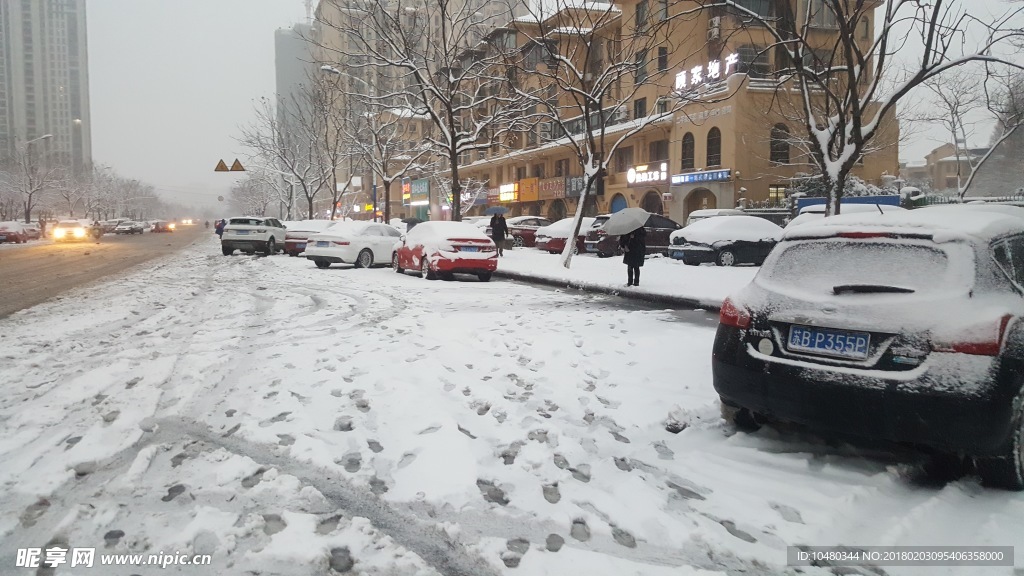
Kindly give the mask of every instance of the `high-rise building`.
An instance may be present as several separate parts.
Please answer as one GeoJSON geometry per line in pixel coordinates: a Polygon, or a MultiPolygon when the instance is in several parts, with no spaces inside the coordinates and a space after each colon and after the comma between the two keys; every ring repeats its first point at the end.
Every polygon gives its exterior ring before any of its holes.
{"type": "Polygon", "coordinates": [[[275,33],[275,50],[276,94],[279,107],[281,103],[290,106],[303,100],[304,87],[310,82],[310,74],[314,68],[312,63],[310,38],[312,34],[312,27],[307,24],[298,23],[287,29],[278,29],[275,33]]]}
{"type": "Polygon", "coordinates": [[[51,135],[34,150],[46,162],[68,165],[78,172],[89,167],[92,162],[86,19],[86,0],[3,0],[0,4],[0,155],[9,158],[22,151],[29,141],[45,135],[51,135]]]}

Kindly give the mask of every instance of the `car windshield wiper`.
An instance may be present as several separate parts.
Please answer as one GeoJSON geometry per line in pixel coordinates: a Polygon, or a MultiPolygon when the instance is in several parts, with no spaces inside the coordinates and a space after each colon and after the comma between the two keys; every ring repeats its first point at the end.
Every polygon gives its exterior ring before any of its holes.
{"type": "Polygon", "coordinates": [[[833,287],[833,293],[837,295],[847,293],[915,293],[914,289],[896,286],[868,284],[850,284],[846,285],[838,285],[833,287]]]}

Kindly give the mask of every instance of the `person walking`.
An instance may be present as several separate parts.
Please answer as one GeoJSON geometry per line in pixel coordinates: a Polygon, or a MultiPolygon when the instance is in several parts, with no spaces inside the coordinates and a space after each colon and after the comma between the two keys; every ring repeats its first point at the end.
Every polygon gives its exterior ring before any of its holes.
{"type": "Polygon", "coordinates": [[[38,222],[40,233],[40,238],[45,240],[47,233],[46,228],[47,224],[46,220],[41,216],[38,222]]]}
{"type": "Polygon", "coordinates": [[[627,266],[627,286],[639,286],[640,274],[640,268],[643,266],[646,252],[646,232],[643,226],[633,231],[619,237],[619,245],[624,254],[623,261],[627,266]]]}
{"type": "Polygon", "coordinates": [[[215,226],[215,234],[220,238],[222,238],[223,230],[226,222],[222,219],[216,221],[215,226]]]}
{"type": "Polygon", "coordinates": [[[503,216],[504,215],[495,214],[491,221],[491,236],[496,245],[499,258],[503,256],[503,249],[506,236],[508,232],[507,224],[503,216]]]}

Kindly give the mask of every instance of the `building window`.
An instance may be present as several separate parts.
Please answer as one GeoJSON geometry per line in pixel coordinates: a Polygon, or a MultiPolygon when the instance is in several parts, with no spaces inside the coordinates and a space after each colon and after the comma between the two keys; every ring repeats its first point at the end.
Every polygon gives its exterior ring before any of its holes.
{"type": "Polygon", "coordinates": [[[629,167],[633,166],[633,147],[629,146],[618,150],[615,157],[616,159],[615,167],[617,172],[626,172],[629,167]]]}
{"type": "Polygon", "coordinates": [[[664,21],[668,20],[668,7],[669,5],[668,0],[658,0],[658,16],[659,20],[664,21]]]}
{"type": "Polygon", "coordinates": [[[735,10],[733,13],[737,15],[744,23],[748,23],[756,25],[762,23],[750,15],[749,12],[753,12],[763,19],[767,19],[773,16],[773,0],[737,0],[736,5],[747,10],[735,10]]]}
{"type": "Polygon", "coordinates": [[[563,177],[568,176],[569,172],[569,159],[563,159],[555,161],[555,177],[563,177]]]}
{"type": "Polygon", "coordinates": [[[668,151],[668,140],[658,140],[650,143],[649,146],[648,162],[650,163],[667,160],[669,156],[668,151]]]}
{"type": "Polygon", "coordinates": [[[761,78],[768,77],[771,71],[771,67],[767,50],[756,46],[749,45],[745,45],[738,48],[739,63],[736,71],[746,73],[753,78],[761,78]]]}
{"type": "Polygon", "coordinates": [[[532,176],[538,178],[544,178],[544,164],[535,164],[532,169],[532,176]]]}
{"type": "Polygon", "coordinates": [[[790,160],[790,132],[787,126],[783,124],[777,124],[771,129],[770,144],[770,162],[777,164],[789,164],[790,160]]]}
{"type": "Polygon", "coordinates": [[[638,31],[642,31],[646,29],[649,9],[647,0],[642,0],[636,4],[635,22],[635,26],[638,31]]]}
{"type": "Polygon", "coordinates": [[[692,133],[687,132],[682,139],[682,159],[681,166],[682,170],[693,170],[695,166],[695,139],[692,133]]]}
{"type": "Polygon", "coordinates": [[[860,19],[861,37],[862,40],[868,40],[870,37],[870,25],[868,20],[866,17],[860,19]]]}
{"type": "Polygon", "coordinates": [[[658,47],[658,72],[664,72],[668,70],[668,48],[664,47],[658,47]]]}
{"type": "Polygon", "coordinates": [[[636,55],[635,61],[636,65],[636,83],[641,84],[645,82],[648,76],[647,69],[647,59],[648,57],[647,50],[641,50],[636,55]]]}
{"type": "Polygon", "coordinates": [[[770,204],[779,205],[785,203],[786,193],[786,189],[784,185],[775,184],[769,186],[769,193],[768,200],[770,204]]]}
{"type": "Polygon", "coordinates": [[[634,118],[642,118],[647,116],[646,98],[638,98],[634,100],[634,118]]]}
{"type": "Polygon", "coordinates": [[[825,0],[808,0],[807,5],[807,13],[809,17],[810,26],[817,28],[823,28],[834,29],[838,28],[838,22],[836,14],[825,0]]]}
{"type": "Polygon", "coordinates": [[[721,132],[717,127],[713,127],[708,133],[707,138],[707,167],[720,166],[721,164],[721,132]]]}
{"type": "Polygon", "coordinates": [[[663,98],[658,98],[656,105],[656,110],[657,114],[667,114],[668,110],[668,101],[663,98]]]}

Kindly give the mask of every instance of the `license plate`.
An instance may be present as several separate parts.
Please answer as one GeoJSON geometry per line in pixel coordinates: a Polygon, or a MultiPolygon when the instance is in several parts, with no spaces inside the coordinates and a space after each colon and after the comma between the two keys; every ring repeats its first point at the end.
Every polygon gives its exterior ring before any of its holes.
{"type": "Polygon", "coordinates": [[[329,242],[327,241],[317,241],[316,244],[317,247],[327,247],[329,244],[329,242]]]}
{"type": "Polygon", "coordinates": [[[682,251],[674,251],[670,252],[670,257],[674,259],[683,259],[684,257],[684,252],[682,251]]]}
{"type": "Polygon", "coordinates": [[[306,243],[296,243],[296,248],[300,249],[304,249],[306,247],[306,243]]]}
{"type": "Polygon", "coordinates": [[[234,232],[239,235],[245,235],[249,234],[249,231],[247,230],[238,230],[234,232]]]}
{"type": "Polygon", "coordinates": [[[862,360],[867,358],[869,351],[870,335],[862,332],[853,332],[824,328],[794,325],[790,329],[787,347],[790,351],[801,352],[844,358],[862,360]]]}
{"type": "Polygon", "coordinates": [[[0,241],[4,241],[6,240],[6,236],[2,235],[0,235],[0,241]]]}
{"type": "Polygon", "coordinates": [[[477,252],[479,251],[478,247],[472,246],[464,246],[466,247],[461,247],[460,251],[465,252],[477,252]]]}

